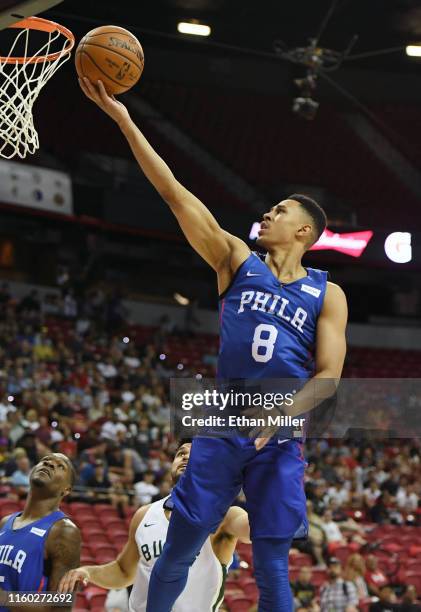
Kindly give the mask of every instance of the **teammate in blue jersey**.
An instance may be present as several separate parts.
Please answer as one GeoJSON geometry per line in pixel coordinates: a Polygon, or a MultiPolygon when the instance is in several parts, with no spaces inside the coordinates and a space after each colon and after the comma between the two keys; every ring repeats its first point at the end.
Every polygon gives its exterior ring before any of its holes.
{"type": "MultiPolygon", "coordinates": [[[[81,541],[79,529],[59,509],[59,505],[63,498],[70,493],[75,477],[74,469],[69,459],[61,453],[51,453],[43,458],[31,471],[29,494],[23,511],[2,518],[0,525],[0,587],[2,591],[25,592],[34,592],[57,591],[60,580],[67,571],[78,566],[80,562],[80,551],[81,541]]],[[[36,608],[41,612],[46,611],[71,609],[71,607],[40,606],[36,608]]],[[[0,607],[1,612],[9,610],[9,607],[0,607]]]]}
{"type": "MultiPolygon", "coordinates": [[[[303,267],[301,261],[304,254],[317,240],[326,227],[326,215],[312,198],[296,194],[272,207],[263,217],[258,244],[268,252],[263,261],[253,254],[245,242],[223,230],[204,204],[180,184],[131,119],[125,106],[107,94],[101,81],[94,86],[86,79],[80,81],[83,92],[118,124],[142,170],[169,206],[190,244],[216,272],[220,297],[221,343],[217,377],[224,379],[268,379],[293,378],[300,382],[293,407],[299,415],[314,407],[314,382],[332,381],[334,389],[341,375],[345,354],[346,300],[343,292],[337,285],[327,282],[325,272],[303,267]]],[[[149,589],[147,612],[169,612],[186,583],[189,569],[208,535],[216,529],[242,486],[245,492],[250,523],[256,581],[260,591],[259,612],[291,612],[293,604],[288,579],[288,554],[293,535],[306,529],[305,502],[303,482],[305,464],[300,443],[294,439],[280,439],[276,435],[277,428],[265,423],[254,439],[238,436],[219,438],[198,437],[193,442],[189,465],[173,492],[174,506],[164,549],[152,572],[149,589]]]]}

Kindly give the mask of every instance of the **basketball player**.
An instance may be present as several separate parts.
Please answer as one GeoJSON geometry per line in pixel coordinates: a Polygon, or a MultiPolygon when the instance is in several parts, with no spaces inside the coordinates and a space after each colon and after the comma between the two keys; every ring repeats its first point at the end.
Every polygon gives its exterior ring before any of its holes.
{"type": "MultiPolygon", "coordinates": [[[[43,458],[32,470],[30,476],[30,488],[25,506],[22,512],[18,512],[3,518],[0,523],[0,588],[4,591],[29,592],[57,591],[60,579],[69,570],[79,565],[81,541],[79,529],[59,509],[60,502],[70,493],[75,479],[74,469],[69,459],[61,453],[51,453],[43,458]]],[[[37,605],[37,610],[44,611],[71,609],[71,607],[46,607],[37,605]]],[[[8,607],[0,607],[0,611],[7,611],[8,607]]]]}
{"type": "MultiPolygon", "coordinates": [[[[64,593],[73,592],[79,580],[85,584],[89,582],[108,589],[119,589],[134,584],[129,601],[130,612],[145,612],[146,606],[149,580],[154,564],[161,553],[165,542],[172,506],[171,496],[139,508],[132,519],[127,543],[115,561],[104,565],[82,567],[68,572],[61,580],[59,590],[64,593]]],[[[232,506],[215,533],[206,540],[190,570],[186,587],[173,606],[173,612],[212,612],[218,610],[224,595],[224,582],[228,567],[231,563],[237,540],[249,541],[249,529],[247,513],[240,508],[232,506]]],[[[190,454],[191,443],[184,443],[178,449],[171,468],[172,478],[174,485],[186,469],[190,454]]]]}
{"type": "MultiPolygon", "coordinates": [[[[345,335],[347,308],[345,296],[340,287],[327,281],[327,272],[301,266],[301,260],[306,251],[316,242],[326,226],[326,216],[322,208],[311,198],[296,193],[264,213],[257,243],[268,252],[262,260],[240,239],[223,230],[205,205],[180,184],[134,123],[124,105],[108,95],[102,83],[94,85],[85,79],[80,82],[83,92],[116,122],[125,136],[140,167],[175,215],[188,241],[216,272],[220,297],[220,346],[218,377],[222,379],[295,379],[300,390],[296,395],[293,408],[299,415],[314,407],[314,385],[328,380],[329,394],[333,394],[341,374],[346,350],[345,335]]],[[[303,487],[304,463],[300,442],[295,439],[279,439],[270,428],[264,427],[253,440],[241,436],[218,438],[197,437],[193,442],[189,466],[175,487],[173,495],[174,504],[165,547],[152,572],[149,589],[147,612],[169,612],[185,585],[190,567],[209,533],[215,531],[242,485],[246,496],[253,548],[255,574],[260,593],[259,612],[291,612],[293,603],[288,580],[288,553],[294,534],[302,528],[306,531],[305,498],[303,487]]]]}

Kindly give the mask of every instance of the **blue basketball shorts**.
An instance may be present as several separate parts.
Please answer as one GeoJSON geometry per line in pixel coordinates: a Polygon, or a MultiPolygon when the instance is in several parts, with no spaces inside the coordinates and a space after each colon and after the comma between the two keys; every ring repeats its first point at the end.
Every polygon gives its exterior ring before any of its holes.
{"type": "Polygon", "coordinates": [[[215,532],[232,504],[242,488],[247,500],[246,508],[248,512],[252,538],[279,538],[306,537],[308,529],[306,515],[306,502],[304,488],[304,473],[306,465],[302,452],[302,444],[293,440],[279,443],[277,438],[273,438],[262,450],[256,451],[253,440],[241,437],[223,438],[198,437],[193,440],[189,461],[185,473],[181,476],[172,493],[174,504],[187,520],[200,527],[208,528],[210,533],[215,532]]]}

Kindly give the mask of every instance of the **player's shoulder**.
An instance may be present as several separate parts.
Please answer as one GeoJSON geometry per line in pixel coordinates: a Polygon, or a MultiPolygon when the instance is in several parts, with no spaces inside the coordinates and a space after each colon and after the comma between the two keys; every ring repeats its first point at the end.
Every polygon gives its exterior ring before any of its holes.
{"type": "Polygon", "coordinates": [[[346,317],[347,309],[347,301],[346,296],[342,288],[335,283],[328,281],[326,286],[326,290],[321,314],[330,318],[335,318],[337,315],[346,317]]]}
{"type": "Polygon", "coordinates": [[[13,514],[8,514],[0,519],[0,529],[4,526],[12,515],[13,514]]]}
{"type": "Polygon", "coordinates": [[[326,297],[332,299],[342,299],[340,300],[346,299],[346,296],[344,290],[337,284],[330,281],[327,281],[326,286],[326,297]]]}
{"type": "Polygon", "coordinates": [[[146,515],[147,511],[155,504],[147,504],[138,508],[134,514],[131,520],[129,529],[130,533],[135,533],[137,529],[146,515]]]}
{"type": "Polygon", "coordinates": [[[49,539],[56,539],[67,538],[80,537],[80,531],[76,524],[68,517],[63,517],[55,522],[52,526],[49,533],[49,539]]]}
{"type": "Polygon", "coordinates": [[[56,557],[59,553],[61,556],[79,554],[81,546],[81,534],[80,530],[74,522],[67,517],[63,517],[55,522],[51,527],[46,542],[46,551],[47,557],[56,557]]]}

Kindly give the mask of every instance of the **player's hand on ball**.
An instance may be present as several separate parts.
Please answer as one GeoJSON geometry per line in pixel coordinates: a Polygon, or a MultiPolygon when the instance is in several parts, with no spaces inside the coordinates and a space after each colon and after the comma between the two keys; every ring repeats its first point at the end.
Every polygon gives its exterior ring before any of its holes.
{"type": "Polygon", "coordinates": [[[127,108],[112,95],[110,96],[107,92],[102,81],[98,81],[95,86],[87,77],[78,79],[81,88],[85,95],[115,121],[120,125],[123,122],[129,118],[129,114],[127,108]]]}
{"type": "Polygon", "coordinates": [[[85,568],[81,567],[68,571],[62,578],[59,584],[58,591],[61,593],[70,593],[75,591],[78,582],[82,583],[85,587],[88,583],[90,578],[89,573],[85,568]]]}

